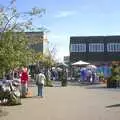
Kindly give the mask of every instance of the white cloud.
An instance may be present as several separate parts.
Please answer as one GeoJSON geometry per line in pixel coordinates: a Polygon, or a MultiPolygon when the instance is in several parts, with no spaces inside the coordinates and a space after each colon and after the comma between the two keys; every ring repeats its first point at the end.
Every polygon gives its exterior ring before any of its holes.
{"type": "Polygon", "coordinates": [[[59,13],[55,15],[55,18],[61,18],[65,17],[72,16],[76,14],[76,11],[59,11],[61,12],[57,12],[59,13]]]}

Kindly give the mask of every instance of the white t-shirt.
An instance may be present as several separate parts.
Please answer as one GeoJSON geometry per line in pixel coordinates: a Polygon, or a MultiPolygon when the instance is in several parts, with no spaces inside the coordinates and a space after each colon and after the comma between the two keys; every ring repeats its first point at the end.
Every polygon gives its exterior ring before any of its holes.
{"type": "Polygon", "coordinates": [[[38,83],[42,83],[44,86],[45,80],[45,75],[43,73],[39,73],[41,74],[38,74],[37,79],[38,83]]]}

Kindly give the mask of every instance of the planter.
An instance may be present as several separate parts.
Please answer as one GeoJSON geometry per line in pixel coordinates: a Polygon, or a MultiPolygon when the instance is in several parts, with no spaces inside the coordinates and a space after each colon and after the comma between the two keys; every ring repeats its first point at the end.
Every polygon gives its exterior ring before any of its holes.
{"type": "Polygon", "coordinates": [[[45,83],[46,81],[45,87],[53,87],[52,82],[51,80],[46,79],[45,83]]]}
{"type": "Polygon", "coordinates": [[[102,77],[99,78],[100,83],[104,83],[104,78],[102,77]]]}
{"type": "Polygon", "coordinates": [[[118,87],[117,82],[117,80],[107,80],[107,88],[117,88],[118,87]]]}
{"type": "Polygon", "coordinates": [[[67,81],[68,80],[64,79],[62,81],[62,86],[67,86],[67,81]]]}

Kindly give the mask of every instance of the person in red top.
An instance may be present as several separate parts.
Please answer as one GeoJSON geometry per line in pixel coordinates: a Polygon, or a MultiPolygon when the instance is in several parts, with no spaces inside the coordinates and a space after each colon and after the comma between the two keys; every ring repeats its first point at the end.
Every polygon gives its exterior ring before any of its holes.
{"type": "Polygon", "coordinates": [[[28,77],[29,79],[28,75],[27,68],[24,68],[22,72],[21,73],[21,95],[22,97],[26,97],[28,90],[28,77]]]}

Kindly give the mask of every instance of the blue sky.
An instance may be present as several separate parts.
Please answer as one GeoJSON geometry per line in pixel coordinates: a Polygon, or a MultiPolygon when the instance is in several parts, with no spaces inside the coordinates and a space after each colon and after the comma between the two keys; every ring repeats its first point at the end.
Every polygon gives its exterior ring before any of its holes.
{"type": "MultiPolygon", "coordinates": [[[[38,25],[39,26],[44,26],[49,29],[48,38],[52,47],[56,47],[56,56],[61,60],[63,60],[63,56],[65,55],[69,55],[69,44],[70,36],[74,36],[76,35],[81,36],[100,35],[120,35],[120,1],[118,0],[70,0],[23,0],[17,0],[17,6],[20,11],[26,11],[33,7],[33,6],[37,6],[41,8],[45,8],[46,9],[46,13],[42,18],[34,20],[34,24],[38,25]]],[[[0,3],[3,4],[7,4],[9,0],[1,0],[0,3]]]]}

